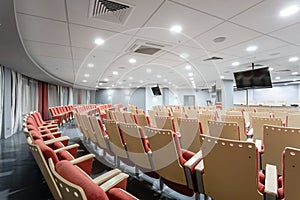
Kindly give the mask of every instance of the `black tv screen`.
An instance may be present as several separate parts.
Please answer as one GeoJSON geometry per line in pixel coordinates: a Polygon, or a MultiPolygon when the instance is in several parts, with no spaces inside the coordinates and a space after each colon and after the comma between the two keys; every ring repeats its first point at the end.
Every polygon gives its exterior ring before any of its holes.
{"type": "Polygon", "coordinates": [[[272,88],[272,86],[271,77],[269,72],[268,67],[264,67],[266,68],[262,68],[245,71],[237,72],[234,73],[234,76],[236,84],[237,89],[243,89],[262,88],[272,88]]]}
{"type": "Polygon", "coordinates": [[[153,87],[151,88],[154,96],[162,95],[161,94],[161,92],[159,86],[155,86],[157,87],[153,87]]]}

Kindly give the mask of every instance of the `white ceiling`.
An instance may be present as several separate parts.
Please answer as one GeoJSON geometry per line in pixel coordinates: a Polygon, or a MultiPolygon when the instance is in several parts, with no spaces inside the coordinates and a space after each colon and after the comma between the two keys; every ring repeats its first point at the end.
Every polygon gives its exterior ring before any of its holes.
{"type": "Polygon", "coordinates": [[[292,76],[291,72],[296,71],[300,73],[299,68],[300,60],[292,63],[287,60],[291,57],[296,56],[300,57],[300,12],[288,17],[283,18],[278,15],[281,10],[291,5],[300,5],[300,0],[225,0],[184,0],[118,0],[116,1],[135,7],[124,25],[109,22],[89,17],[90,0],[15,0],[16,14],[20,34],[26,49],[34,60],[44,69],[55,77],[72,83],[76,86],[93,87],[133,87],[159,83],[166,86],[183,88],[191,87],[191,77],[195,80],[196,86],[200,88],[217,81],[223,76],[227,79],[233,79],[233,72],[248,69],[252,62],[275,68],[271,73],[273,78],[280,76],[282,81],[294,80],[298,76],[292,76]],[[167,45],[165,52],[152,56],[128,52],[128,48],[138,39],[167,45]],[[173,33],[168,30],[174,25],[179,25],[183,28],[181,33],[173,33]],[[101,38],[106,41],[102,46],[98,46],[93,42],[97,38],[101,38]],[[224,59],[216,61],[202,61],[212,56],[218,56],[224,59]],[[247,52],[246,47],[255,45],[259,48],[253,52],[247,52]],[[224,42],[217,43],[212,40],[218,37],[227,37],[224,42]],[[131,58],[135,58],[137,63],[131,64],[127,61],[131,58]],[[108,78],[108,82],[98,86],[98,82],[108,78]],[[232,66],[232,62],[240,62],[240,66],[232,66]],[[88,67],[88,63],[94,63],[93,69],[88,67]],[[191,65],[192,69],[186,70],[185,65],[191,65]],[[290,72],[280,72],[289,68],[290,72]],[[117,71],[119,75],[113,75],[113,71],[117,71]],[[189,75],[192,71],[193,77],[189,75]]]}

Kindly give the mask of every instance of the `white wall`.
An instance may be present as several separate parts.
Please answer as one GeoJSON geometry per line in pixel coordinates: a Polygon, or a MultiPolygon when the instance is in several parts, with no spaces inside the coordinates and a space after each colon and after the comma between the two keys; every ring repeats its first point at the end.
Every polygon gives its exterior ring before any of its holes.
{"type": "MultiPolygon", "coordinates": [[[[183,105],[184,103],[184,96],[187,95],[195,95],[195,101],[196,105],[201,106],[206,106],[207,104],[207,102],[206,101],[210,99],[210,97],[209,92],[205,90],[206,91],[201,90],[189,89],[177,89],[179,90],[174,90],[172,91],[175,98],[178,97],[176,98],[174,103],[179,102],[176,104],[183,105]]],[[[170,101],[170,105],[172,105],[171,103],[170,101]]]]}
{"type": "MultiPolygon", "coordinates": [[[[160,96],[154,96],[150,87],[146,87],[145,90],[145,100],[146,110],[148,110],[152,109],[153,106],[158,105],[163,105],[163,99],[162,95],[160,96]]],[[[162,88],[161,91],[162,93],[162,88]]]]}

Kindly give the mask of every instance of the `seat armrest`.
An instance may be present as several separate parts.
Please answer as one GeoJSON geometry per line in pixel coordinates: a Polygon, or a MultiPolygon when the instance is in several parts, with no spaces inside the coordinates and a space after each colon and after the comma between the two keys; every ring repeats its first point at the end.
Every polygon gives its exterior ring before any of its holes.
{"type": "Polygon", "coordinates": [[[67,136],[63,136],[63,137],[56,138],[49,140],[43,142],[47,145],[51,144],[55,142],[60,142],[65,141],[71,139],[67,136]]]}
{"type": "Polygon", "coordinates": [[[250,129],[250,122],[246,122],[245,126],[247,131],[248,130],[250,129]]]}
{"type": "Polygon", "coordinates": [[[107,181],[101,185],[100,184],[100,188],[104,190],[106,192],[110,189],[117,185],[121,182],[129,177],[130,176],[124,173],[121,173],[112,178],[107,181]]]}
{"type": "Polygon", "coordinates": [[[95,155],[93,154],[89,154],[85,155],[70,161],[73,165],[76,165],[83,162],[87,160],[95,157],[95,155]]]}
{"type": "Polygon", "coordinates": [[[267,200],[272,199],[276,199],[278,186],[277,179],[277,170],[276,166],[268,164],[266,166],[266,172],[265,170],[266,175],[265,182],[265,190],[266,198],[267,200]]]}
{"type": "Polygon", "coordinates": [[[253,128],[252,128],[248,131],[247,136],[253,136],[253,128]]]}
{"type": "Polygon", "coordinates": [[[197,166],[196,164],[195,170],[198,171],[202,173],[204,172],[204,163],[202,159],[198,164],[197,166]]]}
{"type": "Polygon", "coordinates": [[[117,169],[113,169],[115,170],[111,170],[102,175],[98,176],[97,178],[93,179],[93,182],[98,185],[102,184],[103,183],[112,178],[121,173],[121,170],[117,169]]]}
{"type": "Polygon", "coordinates": [[[258,150],[258,152],[260,152],[261,154],[262,150],[262,140],[256,140],[255,143],[255,145],[258,150]]]}
{"type": "Polygon", "coordinates": [[[196,164],[203,158],[201,149],[199,152],[198,152],[185,163],[184,166],[185,167],[191,168],[192,167],[196,164]]]}
{"type": "Polygon", "coordinates": [[[70,145],[57,149],[55,149],[54,152],[57,153],[64,150],[69,150],[75,148],[77,148],[81,145],[77,144],[72,144],[74,145],[70,145]]]}
{"type": "Polygon", "coordinates": [[[42,138],[52,135],[56,137],[56,138],[61,136],[62,132],[60,131],[56,132],[55,132],[41,135],[42,138]]]}
{"type": "Polygon", "coordinates": [[[195,188],[194,187],[193,176],[195,176],[194,169],[197,164],[201,161],[203,157],[202,155],[202,151],[201,150],[198,152],[192,157],[184,164],[184,169],[187,181],[187,184],[190,189],[195,190],[197,189],[195,188]]]}

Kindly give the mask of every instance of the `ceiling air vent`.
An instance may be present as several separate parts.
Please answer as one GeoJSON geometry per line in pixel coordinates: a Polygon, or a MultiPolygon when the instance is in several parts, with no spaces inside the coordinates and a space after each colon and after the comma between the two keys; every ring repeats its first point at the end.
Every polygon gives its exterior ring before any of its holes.
{"type": "Polygon", "coordinates": [[[202,60],[205,61],[209,61],[218,60],[222,60],[224,58],[218,57],[214,57],[216,56],[212,57],[202,60]]]}
{"type": "Polygon", "coordinates": [[[162,43],[157,43],[141,40],[137,39],[127,50],[127,52],[136,53],[138,53],[148,55],[156,55],[162,52],[168,48],[172,47],[170,45],[160,44],[162,43]]]}
{"type": "Polygon", "coordinates": [[[120,24],[125,24],[125,23],[128,18],[134,7],[130,5],[126,5],[126,4],[115,1],[103,0],[90,0],[90,11],[89,13],[90,17],[107,21],[120,24]]]}

